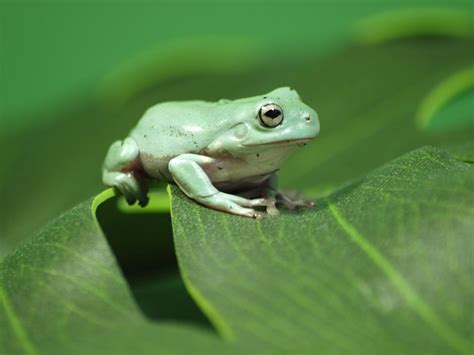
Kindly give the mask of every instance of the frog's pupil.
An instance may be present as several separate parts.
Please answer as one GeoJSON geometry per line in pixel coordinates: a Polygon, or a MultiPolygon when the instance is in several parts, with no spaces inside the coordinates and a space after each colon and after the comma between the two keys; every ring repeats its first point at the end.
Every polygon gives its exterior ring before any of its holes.
{"type": "Polygon", "coordinates": [[[279,116],[282,113],[278,110],[276,109],[269,109],[266,113],[265,111],[265,116],[269,117],[273,119],[279,116]]]}

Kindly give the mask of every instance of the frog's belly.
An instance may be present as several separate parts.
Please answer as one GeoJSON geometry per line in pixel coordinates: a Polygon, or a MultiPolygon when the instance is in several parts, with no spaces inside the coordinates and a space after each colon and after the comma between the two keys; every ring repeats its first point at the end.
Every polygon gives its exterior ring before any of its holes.
{"type": "Polygon", "coordinates": [[[224,162],[218,162],[215,164],[210,164],[207,166],[203,166],[203,169],[214,184],[225,185],[228,183],[259,183],[265,180],[274,172],[279,169],[266,169],[246,163],[235,163],[226,161],[224,162]]]}
{"type": "MultiPolygon", "coordinates": [[[[275,164],[258,164],[255,161],[241,158],[230,158],[222,159],[216,158],[212,163],[200,165],[205,172],[213,184],[219,189],[225,191],[229,191],[250,188],[257,186],[261,184],[268,179],[271,174],[279,170],[279,165],[275,164]]],[[[150,177],[168,181],[174,184],[174,180],[169,171],[168,165],[171,158],[157,158],[150,154],[141,154],[141,160],[145,171],[150,177]]]]}
{"type": "Polygon", "coordinates": [[[242,159],[227,159],[225,160],[216,160],[216,162],[208,165],[204,165],[203,169],[209,177],[212,182],[219,190],[226,191],[230,191],[250,189],[259,186],[267,180],[274,173],[279,170],[279,165],[267,164],[258,164],[252,160],[242,159]]]}

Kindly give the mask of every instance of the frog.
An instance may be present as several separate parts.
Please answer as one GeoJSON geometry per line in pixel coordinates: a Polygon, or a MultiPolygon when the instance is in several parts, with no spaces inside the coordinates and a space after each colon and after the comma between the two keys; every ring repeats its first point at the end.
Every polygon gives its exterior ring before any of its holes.
{"type": "Polygon", "coordinates": [[[262,95],[232,100],[224,99],[212,102],[199,100],[162,102],[150,107],[125,139],[116,141],[109,148],[102,167],[102,179],[104,184],[116,188],[130,205],[137,203],[144,208],[148,204],[149,181],[156,180],[175,185],[189,198],[206,207],[240,216],[262,218],[265,214],[278,216],[280,204],[290,209],[313,206],[315,202],[279,191],[277,173],[290,155],[296,150],[303,147],[320,133],[320,124],[317,112],[303,102],[297,91],[289,87],[280,87],[262,95]]]}

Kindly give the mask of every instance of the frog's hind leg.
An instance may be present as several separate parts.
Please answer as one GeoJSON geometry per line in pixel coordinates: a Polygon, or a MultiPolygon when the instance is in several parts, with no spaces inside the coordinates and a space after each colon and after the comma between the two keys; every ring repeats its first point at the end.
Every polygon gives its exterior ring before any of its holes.
{"type": "Polygon", "coordinates": [[[139,148],[136,141],[129,137],[122,141],[117,141],[112,144],[108,151],[104,162],[102,171],[103,173],[102,177],[104,184],[117,188],[125,197],[129,204],[133,204],[138,200],[139,205],[143,207],[147,205],[148,201],[147,193],[148,189],[147,184],[144,178],[139,157],[139,148]]]}
{"type": "Polygon", "coordinates": [[[263,201],[265,201],[265,205],[267,214],[275,216],[281,214],[277,206],[282,205],[288,209],[293,210],[298,208],[311,207],[315,206],[315,202],[305,199],[303,195],[295,191],[289,191],[283,192],[278,189],[277,184],[277,177],[275,173],[261,184],[252,189],[240,192],[239,195],[246,198],[258,196],[261,196],[263,201]]]}
{"type": "Polygon", "coordinates": [[[277,177],[274,173],[266,182],[264,186],[264,195],[268,202],[267,209],[267,213],[273,215],[277,215],[280,213],[276,207],[277,204],[282,204],[287,208],[291,210],[298,208],[307,207],[312,207],[316,204],[310,200],[306,200],[302,194],[295,191],[283,192],[277,189],[277,177]]]}

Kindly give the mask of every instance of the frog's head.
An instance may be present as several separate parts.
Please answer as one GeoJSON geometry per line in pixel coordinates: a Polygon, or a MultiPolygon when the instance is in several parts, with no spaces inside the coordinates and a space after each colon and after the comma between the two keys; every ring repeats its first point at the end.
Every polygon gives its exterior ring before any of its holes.
{"type": "Polygon", "coordinates": [[[248,137],[242,141],[242,145],[247,146],[270,145],[277,145],[286,144],[293,145],[299,143],[303,143],[312,139],[319,133],[320,127],[318,115],[314,110],[302,102],[300,97],[296,91],[287,87],[283,87],[272,91],[267,94],[262,96],[261,99],[256,101],[253,111],[248,113],[253,119],[249,122],[251,126],[248,137]]]}
{"type": "Polygon", "coordinates": [[[300,97],[296,91],[288,87],[281,87],[266,94],[248,99],[248,103],[241,106],[242,111],[240,115],[242,122],[246,127],[247,134],[242,136],[241,145],[246,146],[275,145],[287,144],[292,145],[308,141],[314,138],[319,132],[320,127],[318,115],[314,110],[302,102],[300,97]]]}
{"type": "Polygon", "coordinates": [[[236,153],[241,152],[260,151],[274,149],[290,151],[316,137],[320,128],[318,115],[314,110],[302,102],[296,91],[285,86],[274,90],[264,95],[220,103],[222,108],[222,114],[227,120],[226,126],[230,127],[208,146],[209,150],[214,151],[223,150],[236,153]]]}

